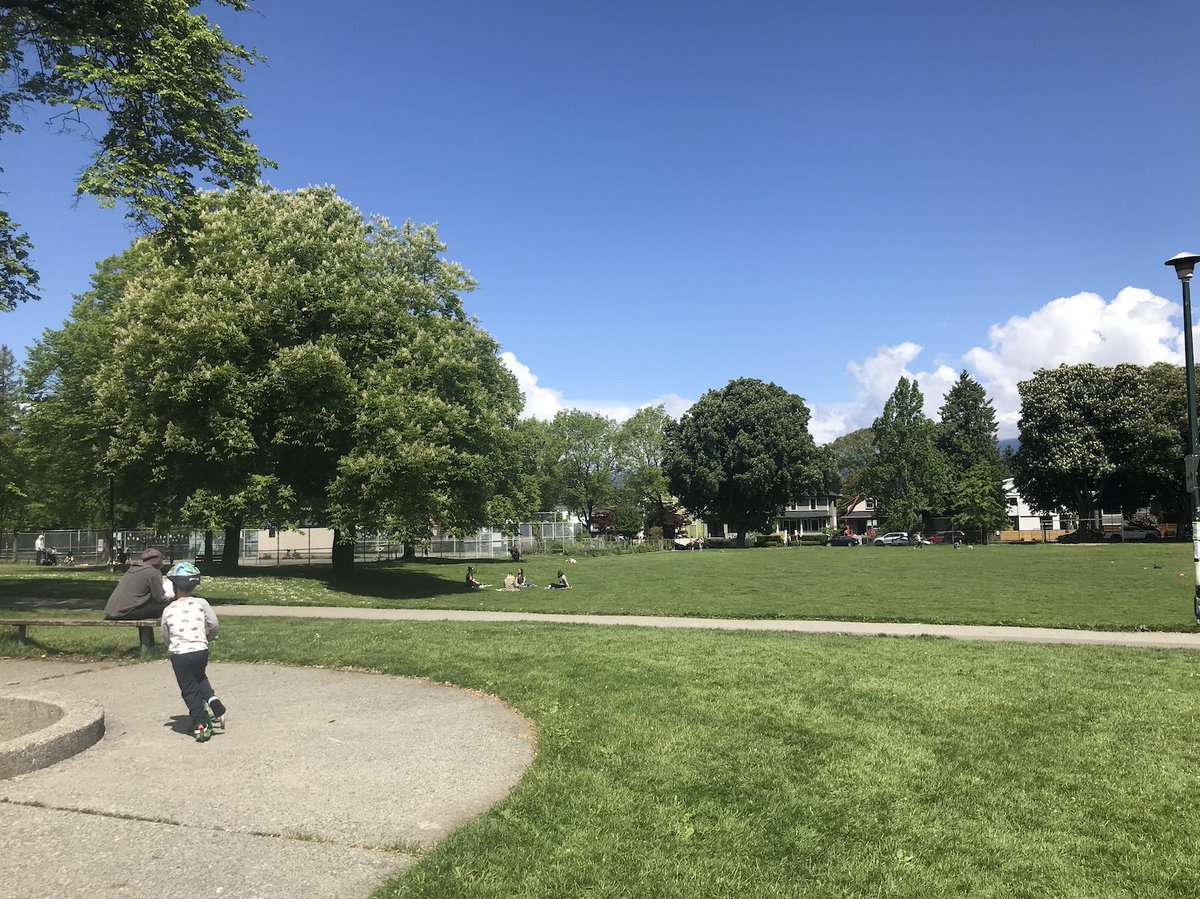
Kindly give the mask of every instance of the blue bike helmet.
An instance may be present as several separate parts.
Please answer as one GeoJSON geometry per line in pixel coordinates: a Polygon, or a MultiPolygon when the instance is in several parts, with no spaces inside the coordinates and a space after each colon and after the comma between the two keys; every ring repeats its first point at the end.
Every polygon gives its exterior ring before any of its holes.
{"type": "Polygon", "coordinates": [[[201,573],[195,565],[189,562],[178,562],[167,572],[166,577],[176,589],[177,593],[181,592],[189,594],[193,593],[200,583],[201,573]]]}

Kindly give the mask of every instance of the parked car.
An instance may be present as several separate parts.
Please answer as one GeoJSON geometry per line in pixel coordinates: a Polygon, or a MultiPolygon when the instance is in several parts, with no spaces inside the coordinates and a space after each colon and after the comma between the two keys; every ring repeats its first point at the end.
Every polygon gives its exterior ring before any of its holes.
{"type": "Polygon", "coordinates": [[[862,545],[863,539],[860,535],[846,535],[842,534],[833,537],[827,541],[826,546],[843,546],[854,547],[862,545]]]}
{"type": "Polygon", "coordinates": [[[903,532],[889,532],[877,537],[874,542],[875,546],[908,546],[910,542],[908,534],[903,532]]]}
{"type": "Polygon", "coordinates": [[[966,542],[966,533],[956,530],[946,530],[937,532],[930,538],[930,542],[934,544],[947,544],[962,543],[966,542]]]}
{"type": "Polygon", "coordinates": [[[1131,524],[1125,524],[1119,533],[1115,532],[1110,535],[1110,541],[1149,541],[1158,540],[1160,536],[1158,529],[1153,526],[1143,526],[1131,524]]]}

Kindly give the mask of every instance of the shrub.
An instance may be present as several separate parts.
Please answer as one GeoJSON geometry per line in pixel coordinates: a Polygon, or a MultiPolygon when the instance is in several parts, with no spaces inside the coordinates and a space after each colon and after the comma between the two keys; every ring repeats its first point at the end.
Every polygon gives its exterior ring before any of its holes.
{"type": "Polygon", "coordinates": [[[759,535],[755,544],[760,547],[771,547],[783,545],[783,538],[781,534],[759,535]]]}
{"type": "Polygon", "coordinates": [[[819,533],[813,533],[811,534],[802,534],[800,537],[800,542],[802,546],[823,546],[829,539],[825,534],[819,533]]]}

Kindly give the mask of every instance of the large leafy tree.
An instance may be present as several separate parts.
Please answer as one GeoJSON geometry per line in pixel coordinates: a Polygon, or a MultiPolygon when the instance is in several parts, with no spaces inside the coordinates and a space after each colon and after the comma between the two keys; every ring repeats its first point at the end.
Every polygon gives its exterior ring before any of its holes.
{"type": "Polygon", "coordinates": [[[718,390],[707,391],[676,424],[668,427],[664,466],[672,492],[695,514],[716,516],[735,531],[742,546],[749,531],[766,528],[789,498],[825,490],[822,462],[808,429],[810,413],[803,399],[774,384],[754,379],[737,379],[718,390]]]}
{"type": "Polygon", "coordinates": [[[871,428],[875,438],[876,455],[865,475],[865,483],[882,507],[888,528],[911,531],[925,513],[941,511],[948,505],[949,482],[946,463],[937,446],[937,427],[923,412],[923,396],[916,381],[902,377],[871,428]]]}
{"type": "MultiPolygon", "coordinates": [[[[41,0],[6,4],[0,10],[0,75],[5,89],[0,94],[0,134],[23,130],[13,110],[30,104],[48,104],[61,123],[99,132],[91,160],[79,176],[75,192],[97,197],[104,206],[123,203],[132,222],[149,231],[163,226],[175,237],[187,232],[196,222],[198,191],[204,184],[222,188],[254,182],[267,162],[251,142],[244,124],[249,115],[235,86],[242,78],[242,66],[258,60],[257,54],[229,41],[207,17],[192,12],[190,0],[41,0]]],[[[0,210],[0,310],[35,297],[37,274],[28,260],[32,241],[7,214],[0,210]]],[[[214,0],[236,10],[246,10],[249,0],[214,0]]]]}
{"type": "Polygon", "coordinates": [[[966,528],[979,530],[982,542],[987,543],[989,532],[1008,525],[1007,507],[1002,489],[998,490],[997,470],[992,463],[981,462],[954,480],[951,496],[953,517],[956,523],[966,528]]]}
{"type": "Polygon", "coordinates": [[[602,508],[612,508],[617,498],[616,480],[618,471],[620,430],[616,422],[602,415],[573,409],[560,411],[553,420],[550,428],[555,459],[554,470],[558,496],[589,530],[597,523],[597,513],[602,508]]]}
{"type": "Polygon", "coordinates": [[[1076,510],[1082,523],[1088,521],[1104,482],[1116,469],[1107,452],[1103,423],[1109,416],[1107,405],[1111,383],[1109,372],[1097,365],[1061,365],[1054,369],[1040,369],[1029,379],[1017,384],[1021,398],[1020,447],[1013,459],[1015,487],[1032,507],[1044,513],[1063,508],[1076,510]]]}
{"type": "Polygon", "coordinates": [[[874,436],[870,428],[861,428],[835,439],[825,447],[832,458],[832,463],[839,476],[841,490],[853,497],[865,491],[866,487],[864,479],[865,474],[876,457],[876,452],[874,436]]]}
{"type": "Polygon", "coordinates": [[[683,520],[680,508],[672,496],[663,466],[666,449],[666,433],[673,420],[662,405],[642,408],[620,426],[621,472],[621,491],[627,498],[626,504],[633,512],[630,530],[661,528],[664,537],[672,539],[683,520]]]}
{"type": "Polygon", "coordinates": [[[14,355],[6,345],[0,345],[0,535],[10,530],[16,531],[18,515],[27,502],[27,468],[20,443],[22,408],[20,400],[20,381],[16,368],[14,355]]]}
{"type": "Polygon", "coordinates": [[[1110,368],[1087,365],[1064,365],[1052,370],[1038,370],[1031,379],[1018,384],[1022,400],[1021,445],[1013,460],[1015,485],[1034,507],[1047,512],[1061,507],[1076,510],[1082,523],[1088,522],[1097,507],[1129,513],[1157,498],[1168,513],[1184,511],[1182,458],[1186,431],[1184,375],[1181,368],[1160,363],[1149,368],[1125,364],[1110,368]]]}
{"type": "MultiPolygon", "coordinates": [[[[180,511],[193,525],[227,529],[225,563],[236,563],[234,534],[245,524],[320,521],[338,529],[335,565],[349,564],[350,539],[360,526],[411,539],[427,534],[432,521],[455,530],[478,526],[507,469],[520,397],[515,381],[498,360],[494,342],[463,314],[460,295],[475,285],[463,268],[440,257],[444,249],[434,229],[365,218],[329,188],[286,193],[244,189],[209,197],[195,232],[196,255],[187,261],[144,239],[135,244],[118,300],[98,318],[111,346],[82,381],[80,397],[90,411],[91,439],[100,452],[99,470],[114,470],[125,483],[141,483],[167,511],[180,511]]],[[[47,399],[57,399],[60,388],[50,385],[47,399]]]]}
{"type": "Polygon", "coordinates": [[[520,522],[534,521],[535,513],[554,509],[559,502],[555,472],[557,457],[550,422],[531,418],[518,421],[514,434],[515,446],[510,464],[504,473],[503,484],[489,504],[488,521],[510,533],[515,533],[520,522]]]}
{"type": "Polygon", "coordinates": [[[70,318],[59,331],[46,331],[29,352],[25,370],[25,390],[31,406],[24,420],[23,441],[31,471],[30,480],[38,486],[30,495],[29,514],[45,525],[98,527],[110,521],[108,505],[110,490],[117,499],[115,514],[118,525],[131,527],[154,522],[154,493],[136,472],[105,463],[111,434],[95,411],[95,382],[98,371],[112,353],[115,343],[112,311],[121,300],[128,280],[149,258],[150,243],[140,240],[122,255],[101,261],[92,277],[92,290],[76,298],[70,318]]]}
{"type": "MultiPolygon", "coordinates": [[[[1157,362],[1145,370],[1143,382],[1143,403],[1147,412],[1145,442],[1147,447],[1138,471],[1142,479],[1142,492],[1158,500],[1161,511],[1168,520],[1187,521],[1191,513],[1190,497],[1187,492],[1183,459],[1188,450],[1188,429],[1185,369],[1181,366],[1157,362]]],[[[1178,528],[1179,537],[1184,536],[1183,528],[1178,528]]]]}

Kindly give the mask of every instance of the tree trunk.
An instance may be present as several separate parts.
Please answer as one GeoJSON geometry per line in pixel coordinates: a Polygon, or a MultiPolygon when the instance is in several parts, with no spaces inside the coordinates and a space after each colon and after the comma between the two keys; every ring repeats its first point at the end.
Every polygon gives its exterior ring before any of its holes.
{"type": "Polygon", "coordinates": [[[353,531],[346,533],[336,528],[333,536],[332,559],[332,567],[335,574],[350,574],[353,569],[355,540],[353,531]]]}
{"type": "Polygon", "coordinates": [[[740,548],[746,548],[746,543],[747,531],[744,529],[739,529],[737,532],[737,546],[740,548]]]}
{"type": "Polygon", "coordinates": [[[230,572],[236,571],[240,558],[240,539],[243,521],[239,518],[224,526],[224,542],[221,559],[220,570],[230,572]]]}
{"type": "Polygon", "coordinates": [[[204,534],[204,547],[202,559],[203,563],[207,564],[211,564],[214,556],[214,535],[212,529],[207,529],[204,534]]]}
{"type": "Polygon", "coordinates": [[[416,545],[414,540],[407,540],[403,543],[404,547],[402,557],[402,561],[415,561],[416,557],[416,545]]]}

